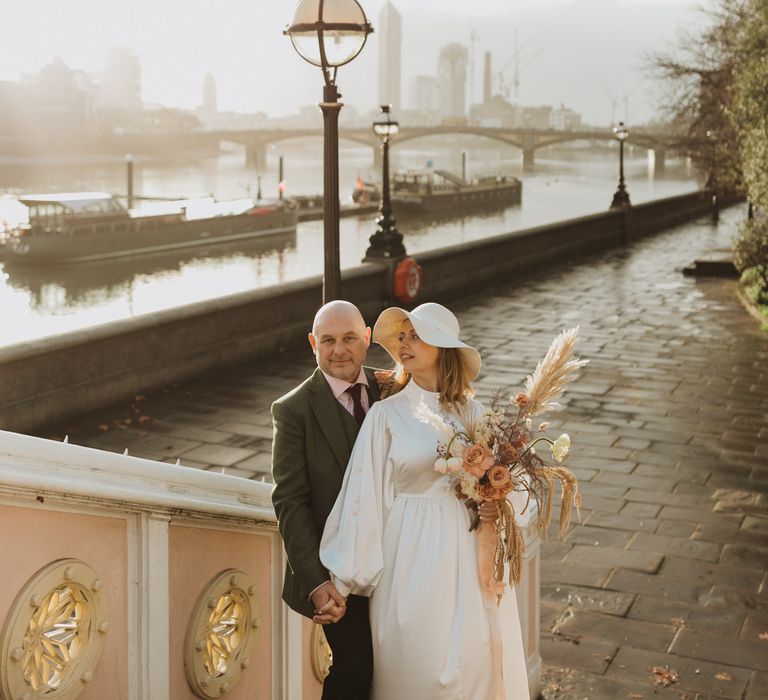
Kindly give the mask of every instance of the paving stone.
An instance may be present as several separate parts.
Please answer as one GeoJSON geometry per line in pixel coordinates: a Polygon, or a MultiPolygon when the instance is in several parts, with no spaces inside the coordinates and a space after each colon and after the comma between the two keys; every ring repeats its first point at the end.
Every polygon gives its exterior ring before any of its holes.
{"type": "Polygon", "coordinates": [[[755,641],[761,641],[765,643],[766,649],[766,653],[768,653],[768,613],[763,613],[757,612],[748,614],[739,636],[744,639],[755,641]]]}
{"type": "Polygon", "coordinates": [[[712,591],[712,586],[706,583],[702,584],[667,577],[660,575],[651,575],[625,569],[617,569],[605,585],[616,590],[629,591],[644,595],[696,605],[703,605],[703,600],[712,591]]]}
{"type": "Polygon", "coordinates": [[[588,611],[571,610],[567,616],[556,626],[554,633],[566,638],[587,639],[595,639],[615,643],[619,646],[628,645],[640,648],[653,650],[666,649],[675,635],[677,628],[671,625],[664,625],[625,618],[588,611]]]}
{"type": "Polygon", "coordinates": [[[590,547],[586,545],[575,545],[571,551],[564,557],[564,561],[588,562],[594,565],[609,565],[642,571],[650,573],[657,571],[663,560],[663,555],[651,552],[630,551],[608,547],[590,547]]]}
{"type": "Polygon", "coordinates": [[[235,466],[242,469],[248,469],[253,471],[267,474],[271,473],[271,467],[272,457],[270,452],[259,452],[242,461],[237,462],[235,466]]]}
{"type": "Polygon", "coordinates": [[[750,679],[750,672],[734,666],[726,666],[688,658],[628,647],[623,647],[618,651],[606,673],[607,677],[613,677],[624,680],[632,678],[652,684],[653,680],[652,668],[668,668],[676,672],[677,682],[672,686],[675,690],[710,694],[716,697],[740,700],[750,679]]]}
{"type": "Polygon", "coordinates": [[[626,516],[622,513],[618,514],[598,513],[596,512],[590,517],[589,524],[597,527],[633,531],[643,531],[652,532],[656,531],[660,521],[650,519],[646,520],[635,516],[626,516]]]}
{"type": "Polygon", "coordinates": [[[669,506],[664,506],[658,516],[661,519],[679,519],[698,522],[717,524],[729,523],[740,524],[743,516],[736,514],[717,513],[703,509],[699,509],[669,506]]]}
{"type": "Polygon", "coordinates": [[[171,437],[180,438],[209,443],[219,443],[231,437],[231,433],[198,427],[188,427],[175,427],[168,431],[171,437]]]}
{"type": "Polygon", "coordinates": [[[768,547],[768,532],[764,533],[757,531],[752,531],[741,528],[733,527],[720,527],[712,525],[702,524],[697,526],[693,534],[693,539],[726,544],[750,544],[759,546],[768,547]]]}
{"type": "Polygon", "coordinates": [[[543,636],[540,642],[540,647],[543,663],[551,665],[564,666],[600,674],[604,673],[617,650],[617,646],[610,643],[593,640],[571,640],[556,636],[543,636]]]}
{"type": "Polygon", "coordinates": [[[673,688],[660,688],[649,682],[638,685],[637,679],[624,681],[579,670],[571,670],[554,667],[544,667],[542,678],[542,700],[706,700],[702,698],[692,698],[673,688]]]}
{"type": "Polygon", "coordinates": [[[565,555],[573,549],[573,545],[569,543],[551,540],[542,543],[541,550],[541,556],[542,560],[561,561],[565,555]]]}
{"type": "Polygon", "coordinates": [[[541,585],[541,599],[553,603],[565,604],[570,607],[587,610],[591,610],[609,614],[625,616],[634,600],[635,594],[589,587],[554,583],[541,585]]]}
{"type": "Polygon", "coordinates": [[[723,548],[721,560],[724,563],[739,565],[750,567],[758,567],[764,570],[768,568],[768,547],[758,547],[751,545],[732,545],[726,544],[723,548]]]}
{"type": "Polygon", "coordinates": [[[670,651],[678,655],[762,671],[768,671],[768,655],[765,642],[756,642],[708,632],[681,630],[672,644],[670,651]]]}
{"type": "Polygon", "coordinates": [[[179,456],[202,444],[202,441],[196,440],[188,440],[167,435],[167,436],[158,437],[147,441],[142,444],[142,449],[149,451],[153,451],[168,456],[179,456]]]}
{"type": "Polygon", "coordinates": [[[592,510],[610,513],[618,513],[623,505],[624,501],[618,498],[612,498],[596,496],[591,495],[585,488],[582,492],[582,501],[583,507],[592,510]]]}
{"type": "Polygon", "coordinates": [[[238,448],[215,444],[209,444],[197,447],[185,452],[184,455],[187,459],[198,461],[207,462],[212,465],[221,466],[231,466],[253,455],[254,451],[238,448]]]}
{"type": "Polygon", "coordinates": [[[646,550],[683,557],[715,562],[719,559],[721,547],[719,544],[657,534],[637,533],[626,548],[630,550],[636,549],[646,551],[646,550]]]}
{"type": "Polygon", "coordinates": [[[735,566],[668,557],[662,565],[658,575],[668,578],[689,580],[712,585],[716,584],[738,586],[757,592],[763,579],[764,573],[763,569],[752,569],[735,566]]]}
{"type": "Polygon", "coordinates": [[[765,700],[768,696],[768,674],[755,671],[751,675],[746,695],[744,696],[745,700],[765,700]]]}
{"type": "Polygon", "coordinates": [[[570,563],[566,566],[550,560],[543,560],[541,564],[541,573],[542,581],[595,587],[602,587],[612,571],[612,567],[570,563]]]}
{"type": "Polygon", "coordinates": [[[567,542],[574,544],[582,544],[592,546],[603,546],[624,548],[632,537],[632,533],[598,527],[584,526],[576,526],[571,530],[567,536],[567,542]]]}
{"type": "Polygon", "coordinates": [[[709,631],[738,636],[746,617],[744,611],[738,608],[705,608],[699,605],[691,604],[649,596],[638,595],[627,616],[631,618],[672,625],[685,629],[709,631]]]}
{"type": "Polygon", "coordinates": [[[258,437],[271,440],[273,436],[273,430],[271,426],[258,425],[254,423],[244,422],[228,422],[215,426],[215,429],[221,431],[239,435],[258,437]]]}
{"type": "Polygon", "coordinates": [[[761,587],[760,591],[756,592],[745,588],[739,585],[726,585],[716,584],[708,595],[704,599],[705,604],[710,607],[720,607],[724,608],[733,607],[737,607],[749,611],[768,611],[768,592],[761,587]]]}
{"type": "Polygon", "coordinates": [[[644,519],[654,519],[661,509],[660,505],[655,504],[632,502],[628,502],[627,501],[620,512],[622,516],[633,516],[644,519]]]}
{"type": "Polygon", "coordinates": [[[697,524],[679,520],[660,520],[655,534],[666,535],[674,537],[690,538],[693,533],[697,530],[698,526],[697,524]]]}

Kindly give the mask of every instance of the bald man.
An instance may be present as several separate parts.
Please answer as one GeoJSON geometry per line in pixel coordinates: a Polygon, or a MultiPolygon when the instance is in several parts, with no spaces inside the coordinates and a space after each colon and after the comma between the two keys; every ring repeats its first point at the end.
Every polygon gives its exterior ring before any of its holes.
{"type": "Polygon", "coordinates": [[[369,407],[379,397],[374,371],[363,366],[371,335],[358,309],[347,301],[332,301],[317,311],[308,340],[319,366],[310,377],[272,405],[274,432],[273,441],[272,470],[275,486],[272,498],[288,560],[282,597],[293,610],[324,625],[325,634],[333,653],[333,664],[324,684],[322,700],[366,700],[369,696],[373,664],[367,598],[351,595],[347,601],[337,591],[319,557],[319,544],[325,523],[338,495],[358,429],[369,407]]]}

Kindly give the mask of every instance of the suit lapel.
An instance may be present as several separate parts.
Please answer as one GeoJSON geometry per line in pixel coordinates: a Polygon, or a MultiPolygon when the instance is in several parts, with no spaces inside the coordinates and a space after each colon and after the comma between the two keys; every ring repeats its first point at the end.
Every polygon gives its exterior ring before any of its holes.
{"type": "MultiPolygon", "coordinates": [[[[342,471],[346,469],[351,447],[346,430],[339,414],[340,405],[334,396],[319,367],[313,375],[310,384],[311,393],[309,399],[310,406],[321,429],[335,456],[342,471]]],[[[350,417],[354,423],[354,418],[350,417]]]]}
{"type": "Polygon", "coordinates": [[[372,406],[380,397],[377,381],[373,370],[366,367],[364,369],[368,382],[368,388],[369,406],[372,406]]]}

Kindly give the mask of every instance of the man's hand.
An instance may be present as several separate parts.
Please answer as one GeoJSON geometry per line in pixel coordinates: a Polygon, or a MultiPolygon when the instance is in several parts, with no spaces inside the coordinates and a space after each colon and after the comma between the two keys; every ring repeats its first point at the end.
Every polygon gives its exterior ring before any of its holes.
{"type": "Polygon", "coordinates": [[[314,621],[321,624],[336,623],[342,618],[346,611],[346,600],[330,581],[323,584],[311,594],[311,600],[315,609],[314,621]]]}
{"type": "Polygon", "coordinates": [[[496,503],[488,501],[484,501],[478,508],[479,517],[482,522],[486,522],[495,523],[498,519],[498,508],[496,503]]]}

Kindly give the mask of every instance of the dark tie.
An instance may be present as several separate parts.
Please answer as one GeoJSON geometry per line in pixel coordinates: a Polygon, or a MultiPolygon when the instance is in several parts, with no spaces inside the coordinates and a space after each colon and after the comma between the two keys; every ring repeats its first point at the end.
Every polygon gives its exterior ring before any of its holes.
{"type": "Polygon", "coordinates": [[[353,414],[359,426],[361,425],[364,419],[366,414],[361,401],[361,396],[363,387],[363,383],[356,383],[348,388],[346,391],[351,397],[353,401],[353,414]]]}

